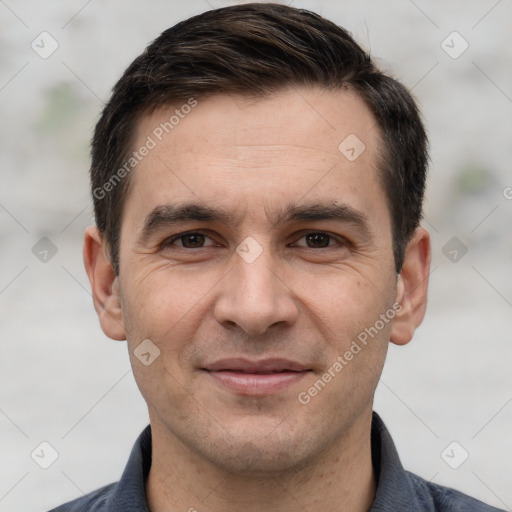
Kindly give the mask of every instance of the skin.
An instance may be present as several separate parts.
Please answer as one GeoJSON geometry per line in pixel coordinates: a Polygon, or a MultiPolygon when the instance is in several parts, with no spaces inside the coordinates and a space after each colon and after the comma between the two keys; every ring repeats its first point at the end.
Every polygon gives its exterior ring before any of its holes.
{"type": "MultiPolygon", "coordinates": [[[[135,379],[148,406],[153,438],[153,460],[146,490],[152,512],[196,509],[201,511],[245,511],[334,510],[367,511],[375,495],[375,482],[371,461],[370,434],[373,399],[390,341],[401,346],[409,342],[425,313],[430,256],[429,234],[419,227],[409,242],[400,276],[394,270],[390,216],[377,168],[380,139],[372,114],[355,93],[300,87],[257,100],[221,95],[202,100],[139,164],[133,174],[122,217],[119,276],[114,276],[105,241],[93,226],[85,234],[84,259],[102,329],[111,339],[127,340],[135,379]],[[294,383],[276,393],[259,396],[245,395],[219,385],[201,367],[226,356],[260,360],[271,356],[293,359],[310,370],[294,383]],[[179,202],[191,202],[228,210],[231,222],[189,220],[175,225],[164,224],[143,238],[145,220],[156,207],[179,202]],[[401,304],[400,311],[306,405],[298,400],[298,394],[312,387],[365,328],[374,326],[380,315],[393,309],[393,304],[401,304]],[[356,223],[334,220],[275,222],[275,216],[286,204],[345,204],[366,219],[367,230],[356,223]],[[367,147],[358,158],[351,162],[337,148],[349,134],[355,134],[367,147]],[[133,352],[147,338],[160,350],[160,355],[146,367],[133,352]],[[250,235],[263,251],[249,263],[235,249],[250,235]],[[180,239],[169,241],[171,236],[192,231],[202,233],[206,238],[180,239]],[[326,234],[312,242],[306,235],[320,232],[326,234]]],[[[140,119],[134,147],[139,147],[160,123],[170,118],[174,105],[140,119]]]]}

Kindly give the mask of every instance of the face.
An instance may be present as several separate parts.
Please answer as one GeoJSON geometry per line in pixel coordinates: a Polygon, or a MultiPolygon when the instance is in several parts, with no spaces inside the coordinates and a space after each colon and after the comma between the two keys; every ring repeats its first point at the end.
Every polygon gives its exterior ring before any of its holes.
{"type": "Polygon", "coordinates": [[[233,471],[252,469],[283,470],[305,464],[345,437],[362,417],[368,418],[390,338],[400,315],[403,287],[394,269],[390,216],[377,168],[380,139],[372,115],[359,97],[348,92],[304,88],[257,100],[222,95],[201,101],[167,133],[157,130],[173,115],[175,107],[159,110],[139,122],[134,147],[139,148],[153,138],[155,145],[136,167],[124,207],[121,232],[119,278],[111,277],[110,297],[98,309],[109,310],[101,325],[110,337],[127,340],[135,378],[148,405],[153,431],[218,466],[233,471]]]}

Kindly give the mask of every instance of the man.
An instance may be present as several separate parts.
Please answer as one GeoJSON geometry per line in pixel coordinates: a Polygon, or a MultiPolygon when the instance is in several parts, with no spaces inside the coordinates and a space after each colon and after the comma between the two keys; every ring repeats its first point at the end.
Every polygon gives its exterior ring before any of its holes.
{"type": "Polygon", "coordinates": [[[420,226],[427,160],[427,139],[416,105],[403,85],[381,73],[345,30],[313,13],[276,4],[251,4],[210,11],[182,22],[161,34],[125,71],[99,121],[93,138],[91,178],[97,226],[85,233],[84,259],[102,329],[111,339],[127,340],[134,376],[149,409],[150,426],[139,436],[121,480],[54,511],[290,511],[497,511],[454,490],[432,484],[403,470],[386,427],[371,407],[389,343],[408,344],[425,313],[430,257],[429,234],[420,226]]]}

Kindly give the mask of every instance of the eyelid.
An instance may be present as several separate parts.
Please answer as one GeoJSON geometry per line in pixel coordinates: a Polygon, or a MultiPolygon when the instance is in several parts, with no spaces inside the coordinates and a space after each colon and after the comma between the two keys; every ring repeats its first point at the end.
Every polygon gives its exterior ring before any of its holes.
{"type": "MultiPolygon", "coordinates": [[[[301,235],[297,238],[297,234],[293,235],[296,240],[299,240],[310,234],[319,234],[328,236],[332,239],[336,241],[338,246],[341,245],[348,245],[349,241],[343,236],[334,234],[328,231],[320,230],[308,230],[304,230],[298,233],[301,235]]],[[[336,246],[336,244],[332,244],[325,247],[315,248],[318,249],[327,249],[332,248],[336,246]]],[[[299,247],[314,249],[310,247],[300,245],[299,247]]]]}
{"type": "MultiPolygon", "coordinates": [[[[309,249],[327,249],[342,245],[348,245],[350,242],[345,237],[331,233],[327,231],[308,229],[310,230],[302,230],[294,235],[294,240],[298,241],[308,235],[313,234],[319,234],[326,235],[337,242],[337,244],[331,244],[325,247],[315,248],[304,245],[296,245],[299,247],[309,249]]],[[[215,242],[213,238],[207,234],[207,230],[191,230],[179,233],[166,238],[160,245],[163,248],[174,244],[174,242],[185,236],[195,234],[200,234],[215,242]]],[[[213,246],[214,244],[196,248],[188,248],[177,245],[175,246],[187,250],[195,250],[213,246]]]]}
{"type": "MultiPolygon", "coordinates": [[[[204,230],[190,230],[185,232],[184,232],[167,237],[160,245],[163,248],[170,245],[174,245],[174,242],[185,236],[189,235],[198,234],[204,235],[206,238],[210,238],[210,240],[214,241],[212,237],[207,234],[204,230]]],[[[178,245],[175,246],[185,249],[191,249],[189,248],[181,247],[178,245]]],[[[211,246],[205,246],[210,248],[211,246]]],[[[198,249],[203,248],[202,246],[198,249]]]]}

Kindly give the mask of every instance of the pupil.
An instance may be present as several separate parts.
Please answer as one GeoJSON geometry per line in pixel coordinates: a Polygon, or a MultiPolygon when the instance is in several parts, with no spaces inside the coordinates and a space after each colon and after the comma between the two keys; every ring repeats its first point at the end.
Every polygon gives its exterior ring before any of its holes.
{"type": "Polygon", "coordinates": [[[204,235],[200,234],[189,234],[191,235],[186,235],[183,237],[184,245],[189,246],[196,247],[201,246],[204,241],[204,235]],[[189,241],[192,240],[190,244],[186,242],[189,241]]]}
{"type": "Polygon", "coordinates": [[[323,234],[317,233],[315,234],[311,234],[307,235],[307,238],[308,242],[312,242],[312,244],[316,247],[324,247],[328,246],[328,236],[327,236],[323,234]]]}

